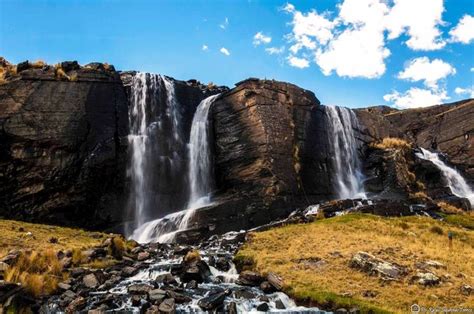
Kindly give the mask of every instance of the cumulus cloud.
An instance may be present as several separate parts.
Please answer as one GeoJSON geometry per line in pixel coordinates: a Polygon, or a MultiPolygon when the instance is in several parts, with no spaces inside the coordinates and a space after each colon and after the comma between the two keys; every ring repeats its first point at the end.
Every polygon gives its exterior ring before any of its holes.
{"type": "Polygon", "coordinates": [[[464,15],[460,20],[456,27],[450,30],[449,34],[451,35],[450,41],[455,42],[459,42],[465,44],[471,43],[474,39],[474,17],[469,15],[464,15]]]}
{"type": "Polygon", "coordinates": [[[208,51],[208,49],[209,49],[207,45],[203,44],[205,45],[202,45],[202,49],[201,47],[202,51],[208,51]]]}
{"type": "Polygon", "coordinates": [[[268,44],[271,42],[272,38],[269,36],[265,35],[261,32],[259,32],[255,34],[253,38],[253,43],[256,47],[257,46],[261,44],[268,44]]]}
{"type": "Polygon", "coordinates": [[[394,39],[405,33],[410,37],[406,42],[407,46],[414,50],[435,50],[443,48],[446,43],[441,37],[441,32],[438,26],[445,24],[442,20],[442,14],[444,10],[443,0],[395,0],[394,5],[391,9],[386,18],[386,27],[389,32],[388,39],[394,39]]]}
{"type": "Polygon", "coordinates": [[[269,47],[265,49],[266,52],[271,55],[277,55],[283,53],[285,51],[285,47],[283,46],[279,47],[269,47]]]}
{"type": "Polygon", "coordinates": [[[229,23],[229,21],[227,17],[226,16],[223,23],[219,25],[220,28],[224,30],[228,27],[229,23]]]}
{"type": "Polygon", "coordinates": [[[378,78],[386,72],[385,62],[392,52],[386,47],[387,40],[393,40],[403,35],[407,36],[406,44],[412,50],[434,50],[443,48],[446,43],[441,37],[439,26],[443,25],[442,16],[444,9],[443,0],[345,0],[337,6],[337,12],[333,13],[327,12],[319,13],[315,10],[304,12],[300,11],[292,4],[288,3],[281,9],[292,16],[290,24],[292,28],[291,33],[286,36],[290,45],[288,58],[295,57],[307,59],[311,55],[324,74],[329,75],[334,72],[339,76],[348,77],[378,78]]]}
{"type": "Polygon", "coordinates": [[[300,58],[295,56],[292,56],[288,57],[288,64],[291,66],[296,67],[301,69],[309,67],[309,62],[308,60],[304,58],[300,58]]]}
{"type": "Polygon", "coordinates": [[[397,91],[387,94],[383,96],[384,100],[388,102],[392,102],[397,108],[402,109],[415,108],[422,107],[426,107],[442,103],[449,98],[447,95],[446,90],[442,89],[437,90],[412,87],[409,90],[402,94],[397,91]]]}
{"type": "Polygon", "coordinates": [[[407,80],[412,82],[423,81],[426,86],[433,89],[436,89],[438,85],[438,81],[445,78],[449,75],[454,75],[456,72],[455,68],[449,64],[439,59],[435,59],[430,61],[428,57],[420,57],[412,60],[406,65],[404,70],[397,75],[399,79],[407,80]]]}
{"type": "Polygon", "coordinates": [[[224,47],[222,47],[219,51],[223,54],[227,56],[231,55],[230,54],[230,51],[224,47]]]}
{"type": "Polygon", "coordinates": [[[474,98],[474,84],[473,86],[466,88],[457,87],[455,90],[455,93],[458,95],[468,95],[469,98],[474,98]]]}

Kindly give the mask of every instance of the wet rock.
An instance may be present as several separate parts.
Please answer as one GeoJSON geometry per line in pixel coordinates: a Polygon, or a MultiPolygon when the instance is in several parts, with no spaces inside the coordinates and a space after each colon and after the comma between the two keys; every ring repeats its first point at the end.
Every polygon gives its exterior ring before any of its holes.
{"type": "Polygon", "coordinates": [[[203,309],[208,311],[213,310],[222,306],[226,296],[228,293],[228,291],[221,291],[210,295],[201,299],[198,301],[198,305],[203,309]]]}
{"type": "Polygon", "coordinates": [[[127,289],[128,293],[133,294],[146,294],[150,292],[153,288],[153,286],[146,284],[132,284],[134,285],[130,285],[127,289]]]}
{"type": "Polygon", "coordinates": [[[275,302],[275,305],[276,309],[281,309],[279,310],[285,309],[286,309],[286,308],[283,302],[279,299],[278,298],[275,302]]]}
{"type": "Polygon", "coordinates": [[[193,280],[192,280],[187,283],[186,284],[185,288],[188,289],[194,289],[198,288],[198,284],[197,281],[193,280]]]}
{"type": "Polygon", "coordinates": [[[137,307],[141,305],[142,301],[142,300],[144,296],[139,294],[135,294],[131,296],[131,300],[132,306],[133,306],[137,307]]]}
{"type": "Polygon", "coordinates": [[[82,280],[83,283],[86,287],[91,288],[95,288],[99,286],[99,282],[95,275],[96,274],[90,273],[92,274],[85,275],[82,280]]]}
{"type": "Polygon", "coordinates": [[[350,266],[354,268],[358,269],[370,275],[378,275],[386,279],[399,279],[406,274],[406,270],[400,266],[377,258],[370,254],[365,252],[357,252],[352,258],[350,262],[350,266]]]}
{"type": "Polygon", "coordinates": [[[219,270],[227,272],[230,268],[230,264],[228,260],[224,257],[219,257],[215,262],[215,267],[219,270]]]}
{"type": "Polygon", "coordinates": [[[155,305],[151,306],[151,307],[147,309],[145,313],[148,314],[158,314],[160,313],[159,308],[159,306],[155,305]]]}
{"type": "Polygon", "coordinates": [[[143,261],[146,260],[150,258],[150,253],[148,252],[140,252],[137,257],[138,262],[139,261],[143,261]]]}
{"type": "Polygon", "coordinates": [[[159,303],[161,303],[166,297],[167,293],[165,290],[157,289],[153,289],[148,292],[149,298],[151,301],[155,301],[159,303]]]}
{"type": "Polygon", "coordinates": [[[253,286],[259,286],[264,280],[264,278],[259,274],[255,272],[251,271],[242,271],[239,275],[238,279],[238,283],[242,285],[253,286]]]}
{"type": "Polygon", "coordinates": [[[156,282],[158,283],[168,285],[176,285],[177,283],[176,278],[175,280],[174,276],[169,273],[165,273],[167,274],[162,274],[158,276],[157,275],[156,282]]]}
{"type": "Polygon", "coordinates": [[[227,306],[226,310],[228,314],[237,314],[237,304],[234,302],[229,302],[227,306]]]}
{"type": "Polygon", "coordinates": [[[242,289],[234,291],[234,294],[235,298],[240,299],[251,299],[255,298],[255,294],[252,292],[245,289],[242,289]]]}
{"type": "Polygon", "coordinates": [[[275,291],[276,289],[267,281],[263,281],[260,285],[260,289],[265,293],[271,293],[275,291]]]}
{"type": "Polygon", "coordinates": [[[192,299],[186,295],[183,294],[172,290],[165,290],[167,291],[167,295],[169,298],[173,298],[177,304],[187,303],[191,301],[192,299]]]}
{"type": "Polygon", "coordinates": [[[159,306],[159,311],[163,313],[175,313],[175,300],[171,298],[167,298],[169,299],[165,299],[159,306]]]}
{"type": "Polygon", "coordinates": [[[440,282],[440,278],[433,273],[431,272],[417,272],[415,276],[413,278],[412,276],[412,281],[416,281],[419,284],[425,286],[431,286],[438,285],[440,282]]]}
{"type": "Polygon", "coordinates": [[[201,260],[197,260],[199,261],[194,261],[190,263],[186,263],[184,267],[184,272],[181,276],[181,280],[184,282],[188,282],[192,280],[194,280],[199,283],[201,283],[207,281],[207,280],[211,274],[210,269],[206,262],[205,262],[201,260]]]}
{"type": "Polygon", "coordinates": [[[67,306],[66,311],[68,313],[74,313],[78,311],[81,311],[86,305],[86,299],[80,296],[75,299],[67,306]]]}
{"type": "Polygon", "coordinates": [[[262,303],[260,304],[256,307],[257,311],[266,312],[269,310],[269,306],[268,303],[262,303]]]}
{"type": "Polygon", "coordinates": [[[130,266],[127,266],[123,268],[121,273],[122,273],[123,276],[128,277],[135,275],[138,271],[138,269],[134,267],[130,266]]]}

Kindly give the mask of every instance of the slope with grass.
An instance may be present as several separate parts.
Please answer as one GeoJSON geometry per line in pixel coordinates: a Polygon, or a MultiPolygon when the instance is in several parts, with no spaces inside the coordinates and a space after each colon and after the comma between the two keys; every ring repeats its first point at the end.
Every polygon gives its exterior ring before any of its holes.
{"type": "Polygon", "coordinates": [[[371,309],[377,312],[407,312],[411,305],[415,303],[426,306],[455,306],[474,307],[474,299],[463,291],[463,287],[474,286],[474,264],[468,261],[474,261],[474,231],[468,228],[474,219],[466,214],[456,219],[454,215],[447,215],[446,223],[426,217],[385,218],[376,216],[359,214],[349,214],[344,216],[319,220],[308,224],[290,225],[250,235],[248,241],[236,255],[236,262],[244,267],[252,268],[262,273],[275,272],[283,278],[286,292],[300,300],[326,308],[333,309],[342,306],[348,308],[354,306],[365,312],[371,309]],[[385,280],[378,276],[371,275],[350,266],[350,261],[355,254],[360,251],[369,253],[380,259],[402,267],[408,272],[398,280],[385,280]],[[428,261],[436,261],[444,265],[430,271],[441,279],[441,283],[433,286],[420,285],[414,278],[422,264],[428,261]],[[454,234],[452,246],[449,246],[448,232],[454,234]]]}

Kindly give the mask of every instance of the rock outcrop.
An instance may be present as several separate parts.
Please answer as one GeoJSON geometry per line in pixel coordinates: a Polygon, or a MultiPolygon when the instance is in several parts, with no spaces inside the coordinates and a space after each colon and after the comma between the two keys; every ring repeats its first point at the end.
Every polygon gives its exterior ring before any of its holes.
{"type": "Polygon", "coordinates": [[[474,122],[474,100],[470,99],[455,103],[415,109],[397,110],[387,107],[374,107],[356,110],[360,122],[363,127],[361,131],[361,139],[367,143],[387,137],[395,137],[404,138],[423,148],[440,151],[447,154],[450,163],[463,172],[470,182],[474,182],[474,122]]]}
{"type": "Polygon", "coordinates": [[[99,228],[121,220],[121,207],[124,201],[125,190],[126,138],[128,131],[127,99],[119,76],[112,68],[98,69],[91,67],[78,68],[77,63],[66,62],[56,68],[45,65],[39,68],[23,64],[18,66],[18,74],[10,78],[8,83],[0,85],[0,216],[31,221],[44,221],[72,225],[82,225],[99,228]]]}

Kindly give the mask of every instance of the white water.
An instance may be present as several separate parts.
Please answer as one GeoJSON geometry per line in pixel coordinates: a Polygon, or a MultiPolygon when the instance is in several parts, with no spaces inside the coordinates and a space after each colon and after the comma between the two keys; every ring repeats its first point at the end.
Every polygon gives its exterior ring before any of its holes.
{"type": "Polygon", "coordinates": [[[144,223],[134,230],[131,238],[140,243],[159,242],[172,242],[177,232],[188,228],[189,222],[197,209],[210,205],[211,201],[210,193],[212,192],[212,186],[213,182],[212,177],[211,152],[209,144],[209,121],[208,116],[209,110],[217,95],[213,95],[203,100],[198,106],[192,122],[189,147],[189,188],[190,192],[187,209],[167,215],[165,217],[144,223]]]}
{"type": "Polygon", "coordinates": [[[438,154],[427,150],[420,147],[421,153],[416,154],[419,158],[430,161],[440,170],[447,183],[453,194],[459,197],[466,198],[468,199],[472,208],[474,208],[474,192],[461,175],[457,170],[447,165],[440,159],[438,154]]]}
{"type": "Polygon", "coordinates": [[[357,149],[358,145],[354,135],[354,129],[358,127],[358,121],[355,113],[351,110],[343,107],[327,106],[326,113],[328,117],[329,127],[329,141],[333,157],[333,166],[335,171],[336,191],[339,199],[343,199],[366,198],[362,182],[363,177],[360,168],[360,162],[357,149]]]}

